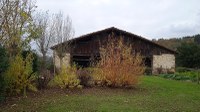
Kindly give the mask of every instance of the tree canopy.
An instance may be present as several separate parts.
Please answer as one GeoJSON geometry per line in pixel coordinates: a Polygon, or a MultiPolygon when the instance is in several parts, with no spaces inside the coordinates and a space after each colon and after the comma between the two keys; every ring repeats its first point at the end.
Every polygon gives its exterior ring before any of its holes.
{"type": "Polygon", "coordinates": [[[177,51],[178,53],[176,57],[177,65],[179,66],[191,68],[200,68],[200,45],[193,43],[182,43],[180,47],[177,48],[177,51]]]}

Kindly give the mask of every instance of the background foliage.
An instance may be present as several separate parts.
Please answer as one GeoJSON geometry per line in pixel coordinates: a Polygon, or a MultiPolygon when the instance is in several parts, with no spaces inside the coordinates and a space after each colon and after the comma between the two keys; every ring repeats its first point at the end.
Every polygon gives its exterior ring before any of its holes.
{"type": "Polygon", "coordinates": [[[177,53],[176,57],[176,61],[178,66],[192,68],[199,68],[200,66],[200,45],[194,44],[196,43],[184,43],[182,44],[181,45],[181,46],[177,48],[178,55],[177,53]]]}

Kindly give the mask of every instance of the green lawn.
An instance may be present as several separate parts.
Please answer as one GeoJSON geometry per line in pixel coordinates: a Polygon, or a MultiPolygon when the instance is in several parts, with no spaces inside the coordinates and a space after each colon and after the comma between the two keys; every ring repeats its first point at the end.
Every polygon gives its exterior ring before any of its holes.
{"type": "Polygon", "coordinates": [[[48,111],[57,112],[61,111],[64,112],[68,111],[72,112],[73,111],[77,111],[81,112],[83,111],[87,112],[96,111],[102,111],[106,112],[117,111],[122,112],[122,111],[126,112],[131,111],[129,112],[138,111],[157,111],[155,112],[171,111],[175,112],[180,111],[195,112],[200,112],[200,85],[195,84],[195,83],[170,80],[165,79],[157,77],[150,76],[146,76],[142,78],[141,83],[134,89],[120,89],[98,88],[94,88],[78,90],[71,91],[49,90],[41,91],[35,94],[29,94],[28,98],[14,99],[8,101],[8,104],[0,105],[0,111],[9,111],[7,112],[16,111],[48,111]]]}

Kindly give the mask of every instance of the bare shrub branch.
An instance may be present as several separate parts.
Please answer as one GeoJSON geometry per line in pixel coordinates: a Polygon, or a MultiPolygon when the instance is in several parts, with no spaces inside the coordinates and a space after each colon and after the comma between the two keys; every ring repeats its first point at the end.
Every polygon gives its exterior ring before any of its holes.
{"type": "Polygon", "coordinates": [[[99,82],[103,85],[114,87],[122,87],[126,86],[135,85],[138,81],[139,76],[140,76],[143,74],[144,70],[144,66],[142,58],[139,53],[136,53],[132,52],[132,48],[131,45],[126,45],[121,36],[120,38],[116,37],[116,39],[112,34],[107,41],[108,43],[100,48],[100,57],[101,59],[97,65],[98,71],[96,76],[95,79],[101,81],[99,82]]]}
{"type": "Polygon", "coordinates": [[[62,66],[63,58],[70,49],[70,42],[69,40],[73,38],[74,34],[74,29],[72,27],[72,22],[69,16],[65,17],[62,12],[57,13],[59,14],[55,14],[53,15],[54,29],[54,45],[57,45],[55,50],[57,54],[60,59],[60,67],[62,66]]]}

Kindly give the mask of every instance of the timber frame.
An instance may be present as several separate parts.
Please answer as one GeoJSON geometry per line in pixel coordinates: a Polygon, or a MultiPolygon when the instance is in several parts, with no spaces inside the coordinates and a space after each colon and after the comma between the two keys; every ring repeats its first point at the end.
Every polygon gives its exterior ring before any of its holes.
{"type": "MultiPolygon", "coordinates": [[[[76,63],[81,66],[83,67],[87,67],[90,66],[90,62],[94,60],[98,60],[99,58],[99,49],[102,44],[106,44],[108,39],[109,35],[113,34],[117,37],[115,38],[121,37],[125,40],[124,41],[131,45],[133,50],[137,53],[138,51],[144,58],[144,59],[146,66],[151,67],[152,67],[152,62],[154,54],[155,55],[169,54],[173,55],[176,54],[176,51],[170,49],[153,42],[145,38],[134,34],[114,27],[111,27],[109,28],[91,33],[69,40],[68,42],[71,42],[70,47],[71,49],[66,53],[70,54],[70,63],[76,63]]],[[[56,45],[50,48],[55,51],[56,47],[60,45],[56,45]]],[[[61,44],[65,44],[65,41],[64,43],[61,44]]]]}

